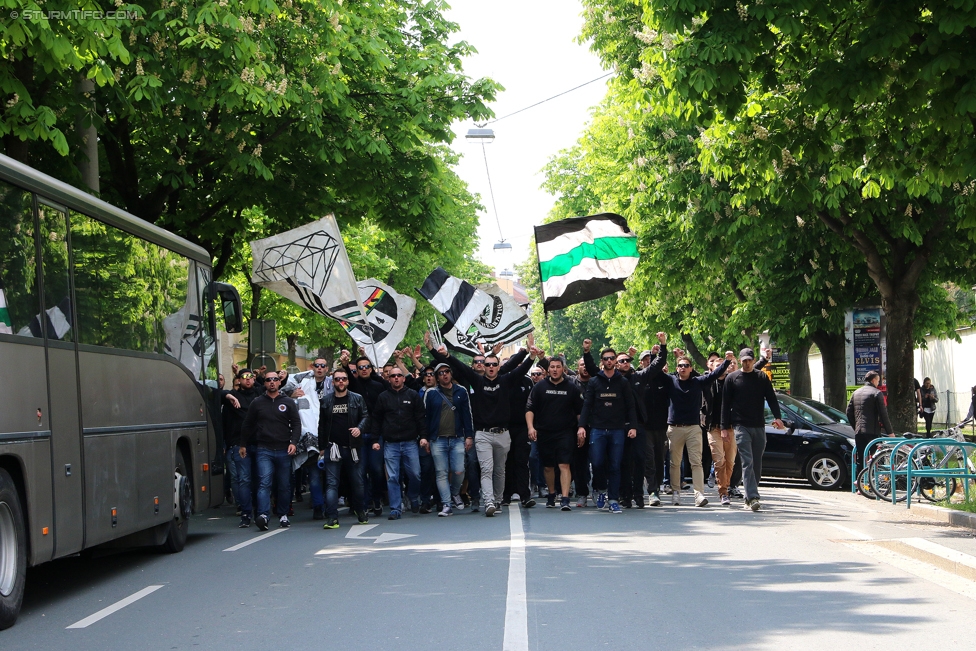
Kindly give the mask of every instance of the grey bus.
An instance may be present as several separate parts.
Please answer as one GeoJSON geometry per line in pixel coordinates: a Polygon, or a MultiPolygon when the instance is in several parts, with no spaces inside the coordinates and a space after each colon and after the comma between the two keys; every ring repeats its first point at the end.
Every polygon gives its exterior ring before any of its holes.
{"type": "Polygon", "coordinates": [[[224,493],[219,406],[215,302],[219,302],[227,332],[241,331],[241,301],[234,287],[212,281],[211,256],[202,248],[6,156],[0,155],[0,364],[8,377],[0,391],[0,630],[13,624],[20,609],[28,567],[101,545],[156,546],[172,553],[183,550],[190,514],[221,503],[224,493]]]}

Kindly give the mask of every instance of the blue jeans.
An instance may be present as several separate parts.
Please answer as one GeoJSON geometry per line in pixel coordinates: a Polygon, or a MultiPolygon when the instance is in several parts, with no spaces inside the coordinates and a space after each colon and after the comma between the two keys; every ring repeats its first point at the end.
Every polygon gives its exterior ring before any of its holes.
{"type": "Polygon", "coordinates": [[[537,442],[532,440],[530,447],[529,459],[530,479],[531,485],[541,490],[542,487],[546,486],[545,479],[541,467],[539,458],[537,442]]]}
{"type": "Polygon", "coordinates": [[[468,484],[467,492],[473,503],[471,504],[478,505],[480,496],[480,465],[478,460],[476,448],[473,444],[470,449],[465,451],[465,471],[468,484]]]}
{"type": "Polygon", "coordinates": [[[237,467],[234,457],[237,453],[236,446],[229,446],[226,451],[225,458],[226,477],[229,483],[225,487],[225,492],[229,490],[236,502],[238,486],[237,467]]]}
{"type": "Polygon", "coordinates": [[[243,515],[250,517],[253,507],[251,473],[253,455],[255,453],[253,449],[249,450],[247,458],[242,459],[239,454],[240,446],[232,446],[230,450],[236,470],[237,484],[235,487],[235,497],[243,515]]]}
{"type": "Polygon", "coordinates": [[[402,461],[407,477],[407,492],[411,505],[419,503],[420,487],[420,472],[419,447],[417,441],[397,442],[387,442],[383,446],[384,458],[388,477],[387,486],[388,497],[391,511],[402,512],[402,506],[400,470],[402,461]]]}
{"type": "Polygon", "coordinates": [[[436,483],[441,502],[446,505],[450,505],[452,496],[458,496],[464,478],[465,462],[464,437],[439,437],[433,441],[431,448],[432,455],[436,472],[436,483]],[[447,479],[450,473],[450,481],[447,479]]]}
{"type": "Polygon", "coordinates": [[[420,467],[421,471],[420,475],[421,479],[420,484],[420,497],[422,504],[430,505],[437,501],[437,493],[435,464],[431,452],[420,449],[419,454],[420,467]]]}
{"type": "Polygon", "coordinates": [[[307,471],[309,478],[309,486],[313,507],[321,508],[324,506],[323,475],[323,471],[317,467],[318,456],[315,452],[310,452],[308,461],[305,463],[304,467],[307,471]]]}
{"type": "Polygon", "coordinates": [[[292,468],[292,457],[284,450],[274,450],[259,446],[256,451],[257,457],[259,482],[257,498],[257,514],[269,516],[271,507],[270,502],[272,482],[276,480],[277,484],[276,515],[280,516],[287,515],[290,508],[292,492],[291,482],[293,473],[292,468]]]}
{"type": "Polygon", "coordinates": [[[338,519],[338,505],[340,474],[345,468],[351,494],[348,497],[353,511],[357,513],[364,510],[364,491],[361,467],[364,464],[354,462],[349,448],[341,447],[341,461],[331,461],[327,454],[324,471],[327,479],[325,497],[325,514],[328,519],[338,519]]]}
{"type": "Polygon", "coordinates": [[[386,479],[384,469],[384,454],[381,439],[370,435],[366,435],[362,453],[365,457],[366,464],[360,463],[360,471],[363,476],[363,483],[366,503],[373,505],[381,505],[386,479]],[[372,450],[373,443],[381,443],[380,450],[372,450]]]}
{"type": "Polygon", "coordinates": [[[618,501],[621,475],[621,466],[626,436],[626,431],[622,429],[615,429],[611,430],[593,428],[591,432],[590,453],[590,460],[593,467],[594,481],[594,491],[598,490],[597,481],[597,468],[604,469],[607,485],[608,497],[610,501],[618,501]]]}

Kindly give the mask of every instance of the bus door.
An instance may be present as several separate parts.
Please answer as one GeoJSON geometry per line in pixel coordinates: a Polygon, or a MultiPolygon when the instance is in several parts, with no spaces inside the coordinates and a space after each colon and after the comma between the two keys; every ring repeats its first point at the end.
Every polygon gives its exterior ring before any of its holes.
{"type": "Polygon", "coordinates": [[[47,352],[47,367],[52,456],[52,469],[55,511],[54,516],[55,558],[80,551],[84,542],[84,485],[79,404],[79,390],[73,300],[71,292],[67,218],[65,209],[38,197],[39,237],[43,275],[42,312],[47,352]]]}

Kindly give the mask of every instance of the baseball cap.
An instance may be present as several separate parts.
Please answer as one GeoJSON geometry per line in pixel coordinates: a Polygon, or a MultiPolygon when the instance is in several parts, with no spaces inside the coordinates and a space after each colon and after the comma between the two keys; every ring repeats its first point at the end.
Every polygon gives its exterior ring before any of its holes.
{"type": "Polygon", "coordinates": [[[443,368],[446,369],[451,370],[451,368],[449,364],[442,362],[437,364],[434,368],[435,373],[443,368]]]}
{"type": "Polygon", "coordinates": [[[650,350],[643,350],[639,355],[638,360],[642,360],[646,357],[650,356],[652,354],[650,350]]]}
{"type": "Polygon", "coordinates": [[[752,348],[744,348],[740,350],[739,357],[740,360],[754,360],[754,352],[752,348]]]}

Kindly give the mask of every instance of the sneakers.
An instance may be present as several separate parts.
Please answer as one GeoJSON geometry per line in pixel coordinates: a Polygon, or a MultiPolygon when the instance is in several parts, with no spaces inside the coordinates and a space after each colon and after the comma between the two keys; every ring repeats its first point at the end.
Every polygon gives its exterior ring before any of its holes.
{"type": "Polygon", "coordinates": [[[510,497],[508,498],[503,498],[501,502],[500,501],[501,505],[510,505],[511,503],[511,499],[510,497]]]}
{"type": "Polygon", "coordinates": [[[670,484],[666,484],[662,485],[662,490],[665,494],[669,495],[672,494],[673,490],[670,484]]]}
{"type": "Polygon", "coordinates": [[[420,509],[420,504],[417,502],[412,502],[410,508],[411,512],[415,514],[419,513],[420,509]]]}
{"type": "Polygon", "coordinates": [[[700,493],[696,495],[695,504],[696,507],[703,507],[708,505],[708,501],[703,494],[700,493]]]}
{"type": "Polygon", "coordinates": [[[438,514],[439,517],[447,517],[453,515],[453,511],[450,504],[445,504],[442,509],[438,514]]]}
{"type": "Polygon", "coordinates": [[[317,506],[313,508],[313,520],[324,520],[325,518],[324,513],[322,507],[317,506]]]}
{"type": "Polygon", "coordinates": [[[661,501],[659,495],[656,493],[649,494],[648,505],[653,507],[657,507],[661,506],[661,501]]]}
{"type": "Polygon", "coordinates": [[[714,469],[709,475],[707,479],[707,484],[709,488],[714,488],[715,486],[715,476],[714,469]]]}
{"type": "Polygon", "coordinates": [[[382,505],[380,501],[374,501],[372,505],[372,513],[374,516],[378,516],[382,515],[382,505]]]}
{"type": "Polygon", "coordinates": [[[359,524],[367,524],[369,520],[366,511],[358,511],[356,513],[359,524]]]}
{"type": "Polygon", "coordinates": [[[501,515],[503,512],[503,505],[500,504],[496,506],[495,514],[501,515]]]}
{"type": "Polygon", "coordinates": [[[726,495],[722,495],[720,500],[722,506],[730,506],[731,502],[729,497],[726,495]]]}
{"type": "Polygon", "coordinates": [[[459,495],[452,496],[453,507],[462,510],[465,506],[463,498],[459,495]]]}
{"type": "Polygon", "coordinates": [[[496,511],[495,505],[491,503],[488,503],[485,509],[485,513],[486,517],[493,517],[496,511]]]}
{"type": "Polygon", "coordinates": [[[635,500],[635,504],[638,509],[643,509],[645,506],[645,502],[643,496],[644,495],[641,495],[635,500]]]}
{"type": "Polygon", "coordinates": [[[560,507],[561,511],[571,511],[570,500],[568,496],[564,497],[561,497],[560,502],[560,507]]]}
{"type": "Polygon", "coordinates": [[[401,519],[401,515],[400,511],[395,510],[391,510],[389,516],[388,515],[388,520],[397,520],[401,519]]]}
{"type": "Polygon", "coordinates": [[[246,514],[242,514],[239,526],[239,528],[245,529],[250,527],[251,523],[250,516],[246,514]]]}
{"type": "Polygon", "coordinates": [[[471,506],[471,513],[478,513],[479,511],[479,505],[476,501],[472,501],[471,506]]]}
{"type": "Polygon", "coordinates": [[[744,496],[740,490],[736,487],[730,487],[728,491],[730,498],[743,499],[744,496]]]}
{"type": "Polygon", "coordinates": [[[268,515],[262,514],[257,516],[256,521],[257,526],[259,530],[264,531],[268,531],[268,526],[269,520],[268,515]]]}
{"type": "Polygon", "coordinates": [[[620,505],[624,508],[625,508],[629,509],[633,507],[633,502],[631,499],[627,498],[621,498],[619,502],[620,505]]]}
{"type": "Polygon", "coordinates": [[[280,517],[279,524],[280,528],[286,528],[290,527],[290,521],[287,515],[283,515],[280,517]]]}
{"type": "Polygon", "coordinates": [[[596,508],[602,510],[606,508],[607,504],[607,497],[606,493],[600,492],[596,500],[596,508]]]}
{"type": "Polygon", "coordinates": [[[556,507],[555,500],[555,494],[551,494],[547,496],[546,504],[546,508],[549,509],[554,508],[556,507]]]}
{"type": "Polygon", "coordinates": [[[620,514],[623,512],[621,507],[619,503],[614,501],[610,501],[608,509],[611,514],[620,514]]]}
{"type": "Polygon", "coordinates": [[[427,514],[431,513],[431,505],[425,502],[420,505],[419,512],[421,514],[427,514]]]}
{"type": "Polygon", "coordinates": [[[578,499],[576,506],[578,508],[585,508],[587,504],[588,499],[588,495],[581,495],[578,499]]]}
{"type": "Polygon", "coordinates": [[[679,506],[680,504],[680,491],[673,491],[672,494],[672,505],[675,506],[679,506]]]}
{"type": "Polygon", "coordinates": [[[749,508],[754,512],[759,512],[761,509],[760,500],[757,498],[752,500],[748,504],[749,508]]]}
{"type": "Polygon", "coordinates": [[[521,501],[521,506],[524,508],[531,508],[535,506],[536,505],[536,501],[530,497],[530,498],[527,499],[523,501],[521,501]]]}
{"type": "Polygon", "coordinates": [[[323,529],[339,529],[339,523],[337,519],[331,519],[323,525],[323,529]]]}

